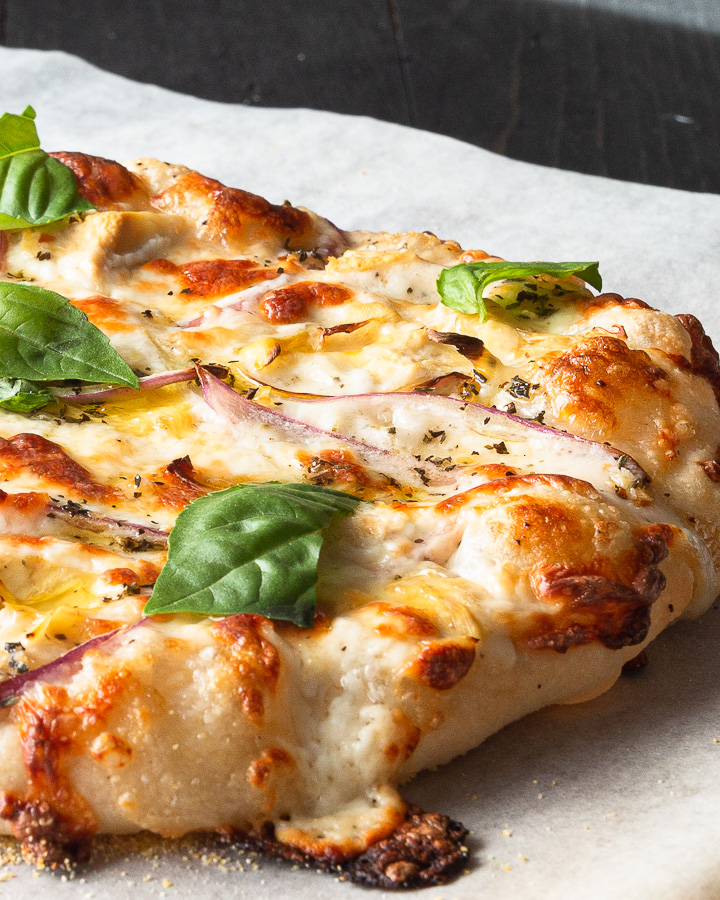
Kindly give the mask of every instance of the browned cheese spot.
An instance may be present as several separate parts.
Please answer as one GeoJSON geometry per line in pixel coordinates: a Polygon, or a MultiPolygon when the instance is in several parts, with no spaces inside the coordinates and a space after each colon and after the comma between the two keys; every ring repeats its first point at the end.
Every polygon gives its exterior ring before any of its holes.
{"type": "Polygon", "coordinates": [[[8,494],[0,489],[0,509],[4,508],[9,510],[13,510],[23,515],[28,515],[45,508],[48,502],[47,494],[34,492],[29,492],[14,494],[8,494]]]}
{"type": "Polygon", "coordinates": [[[114,586],[118,585],[133,586],[144,586],[152,584],[156,581],[159,575],[159,570],[151,563],[145,560],[137,560],[134,564],[135,568],[123,567],[115,568],[108,570],[104,573],[104,577],[108,584],[114,586]]]}
{"type": "Polygon", "coordinates": [[[345,484],[369,487],[373,485],[374,481],[372,477],[362,464],[357,462],[355,456],[351,451],[339,448],[320,451],[316,454],[301,450],[296,451],[295,456],[306,474],[308,480],[317,485],[345,484]]]}
{"type": "Polygon", "coordinates": [[[117,300],[100,295],[95,295],[85,298],[71,300],[72,305],[85,313],[92,324],[106,332],[129,332],[135,330],[137,326],[126,318],[126,311],[124,305],[117,300]]]}
{"type": "Polygon", "coordinates": [[[637,532],[633,550],[620,560],[601,559],[590,565],[573,567],[558,565],[539,570],[534,578],[537,595],[552,608],[547,612],[534,615],[530,626],[522,629],[519,638],[521,645],[532,650],[550,649],[563,653],[573,646],[597,642],[613,650],[641,643],[649,632],[651,607],[664,588],[665,578],[658,566],[666,557],[675,533],[669,525],[653,524],[637,532]]]}
{"type": "Polygon", "coordinates": [[[435,508],[439,513],[451,515],[460,507],[470,503],[482,496],[499,497],[520,487],[547,486],[553,488],[565,488],[593,500],[599,496],[594,487],[587,482],[566,475],[542,474],[514,475],[510,467],[494,464],[481,467],[477,471],[486,472],[492,480],[450,497],[437,504],[435,508]]]}
{"type": "Polygon", "coordinates": [[[288,240],[291,246],[303,249],[312,249],[313,223],[308,213],[288,205],[273,205],[263,198],[240,189],[228,187],[217,181],[193,171],[184,175],[173,185],[151,199],[152,206],[171,212],[193,212],[201,214],[200,232],[203,236],[228,243],[240,240],[247,243],[275,238],[280,244],[288,240]],[[302,247],[309,239],[310,245],[302,247]]]}
{"type": "Polygon", "coordinates": [[[492,257],[485,251],[477,249],[471,249],[463,252],[458,262],[464,264],[485,260],[490,258],[497,259],[497,257],[492,257]]]}
{"type": "Polygon", "coordinates": [[[258,311],[260,315],[273,324],[292,324],[307,320],[313,307],[335,306],[347,302],[351,297],[351,292],[342,286],[318,282],[300,282],[288,286],[267,292],[260,301],[258,311]]]}
{"type": "Polygon", "coordinates": [[[410,667],[410,673],[423,684],[435,690],[444,691],[451,689],[469,672],[475,658],[476,638],[464,638],[452,640],[434,642],[424,647],[410,667]]]}
{"type": "Polygon", "coordinates": [[[631,349],[619,338],[608,336],[590,336],[579,341],[564,354],[541,362],[544,382],[556,415],[568,418],[577,416],[594,430],[596,436],[609,437],[617,427],[616,409],[627,409],[627,398],[632,398],[634,403],[657,407],[658,395],[669,396],[668,373],[655,365],[645,351],[631,349]]]}
{"type": "Polygon", "coordinates": [[[146,480],[161,505],[175,509],[182,509],[194,500],[210,492],[213,488],[200,482],[200,478],[189,457],[189,455],[172,461],[158,476],[153,475],[146,480]]]}
{"type": "Polygon", "coordinates": [[[295,762],[291,754],[281,748],[271,747],[249,765],[247,772],[247,781],[258,789],[265,789],[271,776],[277,769],[295,767],[295,762]]]}
{"type": "Polygon", "coordinates": [[[114,769],[121,769],[126,767],[133,757],[133,748],[129,743],[119,736],[106,731],[99,734],[90,747],[90,752],[93,758],[100,763],[114,769]]]}
{"type": "Polygon", "coordinates": [[[609,292],[600,294],[585,299],[583,305],[585,309],[590,309],[603,308],[611,306],[621,306],[625,308],[636,309],[653,309],[648,304],[641,300],[636,298],[625,298],[616,293],[609,292]]]}
{"type": "Polygon", "coordinates": [[[411,640],[419,638],[431,638],[437,634],[437,628],[433,621],[421,612],[413,608],[400,605],[395,605],[382,601],[377,601],[366,605],[361,610],[362,619],[371,623],[374,632],[384,637],[389,637],[399,640],[411,640]]]}
{"type": "Polygon", "coordinates": [[[134,175],[118,162],[77,152],[60,151],[48,154],[72,170],[76,179],[79,194],[86,200],[96,206],[103,208],[111,208],[115,205],[128,200],[137,192],[143,190],[134,175]]]}
{"type": "Polygon", "coordinates": [[[98,728],[104,726],[107,715],[121,693],[127,689],[131,675],[126,669],[116,669],[100,677],[89,691],[79,697],[70,698],[64,687],[44,684],[31,695],[23,695],[10,714],[17,726],[28,782],[25,797],[5,791],[0,797],[0,817],[8,821],[15,837],[21,841],[24,854],[28,859],[55,867],[88,855],[89,843],[98,826],[96,817],[87,801],[74,787],[66,770],[69,757],[86,752],[88,743],[96,737],[98,728]]]}
{"type": "Polygon", "coordinates": [[[200,297],[219,298],[245,289],[263,281],[271,280],[278,277],[277,268],[269,268],[258,265],[256,261],[245,259],[219,259],[203,260],[180,265],[175,264],[165,259],[156,259],[145,264],[145,269],[177,277],[181,290],[179,295],[192,299],[200,297]]]}
{"type": "Polygon", "coordinates": [[[237,688],[242,710],[249,720],[259,726],[264,723],[264,692],[274,694],[280,671],[280,657],[276,648],[263,632],[264,627],[272,627],[264,617],[252,614],[239,614],[227,617],[211,626],[211,633],[228,651],[229,667],[238,684],[237,688]]]}
{"type": "Polygon", "coordinates": [[[112,488],[98,483],[93,479],[89,471],[75,461],[57,444],[39,435],[28,433],[21,433],[8,440],[0,438],[0,474],[10,478],[23,471],[28,472],[80,498],[107,501],[120,497],[118,492],[112,488]]]}
{"type": "Polygon", "coordinates": [[[392,742],[385,746],[384,750],[384,754],[390,763],[398,762],[402,763],[409,759],[417,747],[422,736],[422,731],[415,724],[409,716],[401,710],[397,709],[393,711],[393,719],[396,724],[402,728],[405,733],[404,739],[400,743],[392,742]]]}

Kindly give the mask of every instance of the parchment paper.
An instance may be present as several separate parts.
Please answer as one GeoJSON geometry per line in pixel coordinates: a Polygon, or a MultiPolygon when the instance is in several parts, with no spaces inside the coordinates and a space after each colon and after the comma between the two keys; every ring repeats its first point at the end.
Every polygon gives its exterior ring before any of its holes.
{"type": "MultiPolygon", "coordinates": [[[[514,259],[600,259],[606,289],[641,298],[668,311],[696,313],[717,342],[720,337],[720,198],[618,182],[515,162],[451,139],[368,119],[313,111],[259,109],[203,101],[109,75],[65,54],[1,49],[0,108],[17,112],[32,102],[44,148],[83,151],[121,160],[146,155],[181,163],[279,202],[285,198],[317,210],[343,227],[379,230],[425,230],[514,259]]],[[[405,788],[404,796],[426,808],[448,813],[472,828],[470,873],[448,886],[417,892],[432,898],[595,900],[712,900],[720,897],[720,619],[717,605],[701,621],[678,624],[650,646],[651,665],[639,675],[623,678],[612,691],[589,703],[546,710],[505,729],[472,753],[435,772],[423,774],[405,788]]],[[[297,898],[359,898],[367,893],[329,877],[262,860],[254,862],[210,842],[198,846],[185,842],[168,850],[115,854],[98,852],[90,866],[68,880],[13,864],[0,871],[0,897],[56,897],[297,898]]]]}

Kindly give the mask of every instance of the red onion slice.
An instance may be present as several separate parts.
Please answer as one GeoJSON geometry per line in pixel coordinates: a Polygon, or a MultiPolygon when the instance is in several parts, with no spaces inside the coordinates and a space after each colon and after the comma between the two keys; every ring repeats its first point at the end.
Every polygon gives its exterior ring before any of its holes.
{"type": "Polygon", "coordinates": [[[197,377],[194,367],[185,369],[165,372],[144,377],[139,379],[139,388],[120,387],[89,391],[56,393],[56,399],[65,403],[83,405],[109,402],[115,400],[131,397],[172,384],[193,381],[197,377]]]}
{"type": "Polygon", "coordinates": [[[38,682],[53,683],[71,676],[79,671],[83,659],[88,651],[111,646],[121,637],[140,627],[144,627],[150,621],[148,617],[143,617],[134,623],[117,628],[89,640],[68,651],[51,662],[32,670],[16,675],[0,684],[0,706],[7,705],[10,698],[18,697],[28,688],[38,682]]]}
{"type": "Polygon", "coordinates": [[[98,636],[72,649],[46,665],[37,668],[12,677],[0,684],[0,705],[6,703],[10,698],[18,696],[27,688],[40,681],[45,681],[67,677],[78,671],[84,655],[91,649],[95,649],[107,644],[109,640],[119,633],[120,629],[114,630],[98,636]]]}
{"type": "Polygon", "coordinates": [[[490,461],[513,464],[512,450],[505,456],[504,442],[516,442],[526,449],[526,457],[536,470],[550,474],[559,470],[565,473],[569,464],[576,476],[595,483],[596,487],[607,489],[609,470],[626,469],[636,486],[649,483],[649,476],[633,458],[609,445],[593,441],[496,409],[443,396],[412,392],[349,395],[332,398],[300,399],[279,398],[279,404],[299,420],[313,427],[327,427],[329,421],[337,433],[374,441],[387,451],[398,445],[406,447],[428,446],[428,453],[442,457],[452,445],[451,431],[455,429],[468,442],[468,433],[473,434],[479,463],[490,453],[490,461]],[[424,444],[424,433],[446,433],[448,440],[435,444],[424,444]],[[562,457],[562,469],[558,464],[562,457]]]}
{"type": "Polygon", "coordinates": [[[140,545],[128,548],[126,545],[123,549],[141,550],[148,549],[166,549],[168,545],[168,533],[145,525],[118,520],[108,517],[96,516],[83,506],[69,503],[65,505],[49,503],[47,508],[48,514],[57,519],[71,523],[77,529],[94,533],[103,533],[117,538],[122,542],[140,545]]]}
{"type": "Polygon", "coordinates": [[[384,475],[389,476],[411,486],[445,486],[453,484],[456,479],[430,465],[426,467],[414,457],[402,451],[383,449],[348,436],[321,429],[290,417],[243,397],[201,366],[197,368],[204,399],[211,409],[235,425],[257,424],[272,428],[279,439],[289,441],[301,446],[317,445],[319,439],[345,445],[357,453],[362,463],[384,475]]]}
{"type": "Polygon", "coordinates": [[[598,490],[615,493],[621,468],[627,470],[632,488],[647,484],[650,480],[640,465],[628,455],[606,444],[589,440],[500,410],[442,396],[411,392],[354,395],[312,399],[280,399],[277,404],[292,412],[292,417],[244,398],[209,373],[200,369],[199,376],[205,400],[212,408],[235,424],[257,423],[272,427],[285,439],[304,445],[322,438],[340,442],[358,451],[364,463],[415,486],[420,479],[423,485],[453,491],[466,489],[475,479],[472,465],[455,466],[450,449],[458,436],[475,451],[477,465],[493,462],[549,474],[562,472],[592,483],[598,490]],[[445,444],[425,444],[424,436],[452,432],[456,434],[445,444]],[[424,463],[408,453],[406,447],[428,447],[424,463]],[[442,470],[443,456],[451,458],[446,471],[442,470]]]}

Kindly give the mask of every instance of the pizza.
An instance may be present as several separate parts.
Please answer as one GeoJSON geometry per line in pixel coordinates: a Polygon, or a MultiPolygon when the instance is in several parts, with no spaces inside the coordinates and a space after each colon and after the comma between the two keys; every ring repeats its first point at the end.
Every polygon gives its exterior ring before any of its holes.
{"type": "Polygon", "coordinates": [[[43,153],[29,112],[0,122],[31,135],[5,166],[0,246],[0,828],[20,840],[26,856],[53,866],[86,855],[93,834],[219,832],[248,847],[383,888],[441,884],[466,863],[465,828],[444,814],[408,806],[397,785],[470,749],[506,724],[549,704],[581,701],[599,695],[662,629],[678,618],[702,614],[719,591],[720,373],[717,354],[698,321],[600,290],[597,264],[511,263],[431,234],[348,232],[289,201],[279,205],[181,166],[144,158],[123,164],[77,152],[43,153]],[[27,178],[12,173],[21,164],[35,167],[27,178]]]}

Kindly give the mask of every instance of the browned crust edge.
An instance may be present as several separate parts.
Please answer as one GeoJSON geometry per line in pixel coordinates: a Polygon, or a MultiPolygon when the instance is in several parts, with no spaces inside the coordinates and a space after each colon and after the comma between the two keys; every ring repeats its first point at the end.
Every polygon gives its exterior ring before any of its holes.
{"type": "Polygon", "coordinates": [[[404,822],[388,838],[378,841],[361,854],[349,859],[332,853],[319,857],[314,857],[293,846],[282,843],[276,839],[272,823],[267,823],[256,833],[229,833],[226,838],[244,852],[251,851],[336,875],[343,880],[371,888],[394,890],[427,887],[445,884],[460,874],[468,858],[468,848],[463,844],[468,832],[462,824],[438,813],[427,813],[409,804],[404,822]]]}
{"type": "Polygon", "coordinates": [[[690,363],[693,373],[704,377],[713,389],[718,406],[720,406],[720,359],[711,339],[705,332],[701,322],[692,314],[680,314],[675,317],[683,326],[690,336],[692,342],[690,363]]]}
{"type": "Polygon", "coordinates": [[[522,637],[522,645],[529,650],[552,650],[564,654],[570,647],[598,641],[612,651],[642,643],[649,633],[652,606],[665,588],[666,580],[658,565],[667,557],[673,537],[673,530],[668,525],[652,524],[636,540],[636,572],[630,586],[598,575],[575,572],[562,566],[553,566],[542,573],[538,585],[539,596],[561,607],[551,615],[536,615],[532,626],[522,637]]]}

